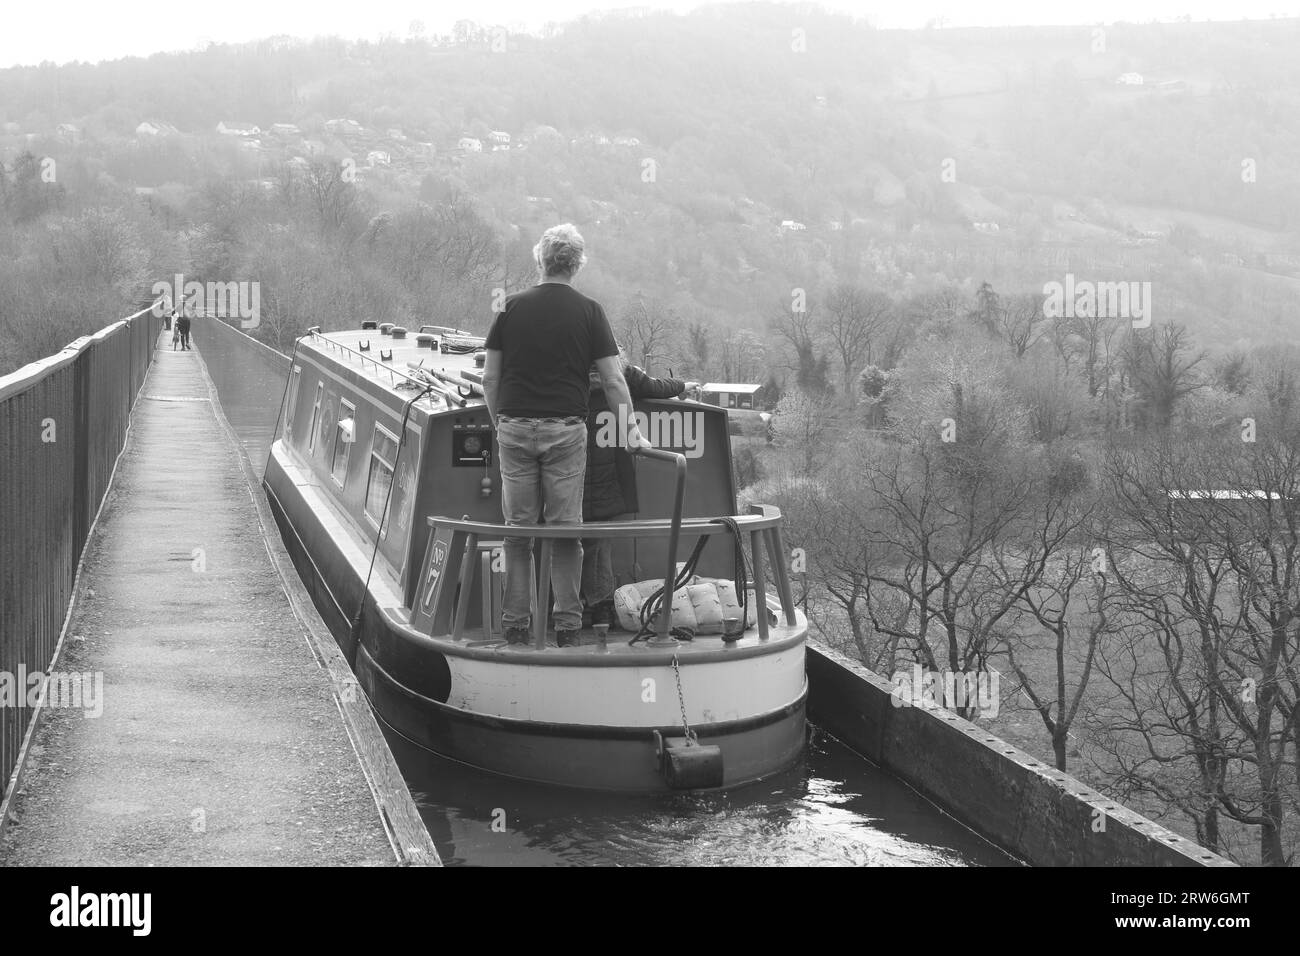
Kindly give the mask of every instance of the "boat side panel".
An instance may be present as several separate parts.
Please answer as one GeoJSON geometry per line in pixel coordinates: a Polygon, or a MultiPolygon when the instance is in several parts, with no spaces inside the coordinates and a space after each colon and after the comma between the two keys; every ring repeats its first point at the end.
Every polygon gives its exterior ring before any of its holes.
{"type": "MultiPolygon", "coordinates": [[[[377,424],[397,438],[404,408],[400,397],[328,356],[309,349],[301,349],[295,363],[297,373],[291,383],[292,415],[288,418],[283,445],[291,450],[292,460],[309,470],[315,485],[332,499],[357,532],[373,544],[377,531],[376,516],[366,514],[366,499],[371,467],[371,454],[378,436],[377,424]],[[337,424],[343,413],[354,419],[353,436],[342,483],[332,474],[332,464],[341,446],[337,424]],[[318,393],[320,397],[319,412],[315,411],[318,393]],[[313,440],[312,418],[317,419],[313,440]]],[[[416,512],[410,494],[416,483],[427,412],[417,405],[408,417],[406,442],[396,466],[389,511],[392,516],[379,552],[397,574],[406,562],[416,512]]]]}
{"type": "MultiPolygon", "coordinates": [[[[506,650],[501,661],[451,658],[452,687],[447,703],[455,707],[497,717],[561,723],[652,727],[680,723],[681,706],[672,664],[596,668],[511,664],[506,650]]],[[[743,719],[778,709],[798,697],[804,683],[804,646],[799,644],[785,651],[726,662],[691,664],[688,658],[680,663],[681,689],[691,726],[743,719]]]]}

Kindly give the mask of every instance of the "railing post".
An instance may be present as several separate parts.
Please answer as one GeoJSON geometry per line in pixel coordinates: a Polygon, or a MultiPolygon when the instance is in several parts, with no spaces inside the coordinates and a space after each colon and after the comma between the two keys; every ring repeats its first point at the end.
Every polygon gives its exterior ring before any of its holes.
{"type": "Polygon", "coordinates": [[[546,650],[547,609],[542,606],[545,596],[549,596],[553,547],[553,539],[546,537],[541,539],[540,552],[540,566],[537,577],[532,582],[533,587],[531,607],[532,615],[531,619],[535,649],[546,650]]]}
{"type": "Polygon", "coordinates": [[[490,552],[483,552],[480,556],[481,619],[485,636],[490,639],[495,631],[492,608],[493,585],[490,552]]]}
{"type": "Polygon", "coordinates": [[[675,639],[670,637],[672,606],[676,573],[676,558],[681,526],[686,474],[686,460],[683,455],[652,448],[636,448],[633,453],[674,463],[676,468],[676,479],[673,514],[670,529],[666,571],[664,580],[660,619],[657,634],[649,643],[656,645],[675,643],[675,639]]]}
{"type": "MultiPolygon", "coordinates": [[[[786,559],[785,547],[780,525],[777,524],[763,532],[772,563],[778,594],[781,600],[783,613],[788,626],[796,626],[795,607],[786,559]]],[[[750,514],[779,519],[781,515],[779,509],[774,506],[757,504],[750,507],[750,514]]]]}
{"type": "Polygon", "coordinates": [[[788,626],[795,626],[797,622],[792,589],[786,560],[787,556],[780,527],[768,528],[766,534],[769,547],[769,552],[774,568],[778,593],[781,600],[783,613],[788,626]]]}
{"type": "Polygon", "coordinates": [[[461,640],[470,600],[470,593],[475,565],[474,557],[477,552],[478,535],[472,532],[467,534],[464,553],[460,570],[456,610],[453,624],[452,639],[457,642],[461,640]]]}
{"type": "Polygon", "coordinates": [[[756,530],[750,532],[755,597],[756,611],[760,643],[769,640],[769,626],[767,614],[766,593],[766,585],[762,554],[763,550],[762,540],[763,536],[761,531],[756,530]]]}

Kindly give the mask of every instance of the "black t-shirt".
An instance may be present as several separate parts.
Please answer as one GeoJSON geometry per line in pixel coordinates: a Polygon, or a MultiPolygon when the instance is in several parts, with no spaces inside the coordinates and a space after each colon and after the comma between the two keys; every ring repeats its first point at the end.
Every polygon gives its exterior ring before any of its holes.
{"type": "Polygon", "coordinates": [[[497,413],[518,417],[549,417],[588,416],[589,369],[596,360],[617,355],[617,348],[609,322],[600,304],[564,283],[543,283],[508,297],[502,312],[496,315],[486,341],[486,349],[502,351],[502,367],[497,413]]]}

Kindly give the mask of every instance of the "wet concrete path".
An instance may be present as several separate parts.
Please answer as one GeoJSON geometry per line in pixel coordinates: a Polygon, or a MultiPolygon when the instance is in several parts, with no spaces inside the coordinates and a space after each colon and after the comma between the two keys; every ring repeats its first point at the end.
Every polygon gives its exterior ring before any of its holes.
{"type": "Polygon", "coordinates": [[[399,862],[340,709],[335,687],[293,611],[259,530],[256,507],[236,450],[211,404],[207,382],[195,352],[175,352],[161,344],[134,413],[130,440],[87,552],[78,600],[55,672],[86,674],[80,707],[50,707],[43,712],[0,849],[0,865],[385,865],[399,862]],[[102,674],[102,695],[93,693],[102,674]]]}

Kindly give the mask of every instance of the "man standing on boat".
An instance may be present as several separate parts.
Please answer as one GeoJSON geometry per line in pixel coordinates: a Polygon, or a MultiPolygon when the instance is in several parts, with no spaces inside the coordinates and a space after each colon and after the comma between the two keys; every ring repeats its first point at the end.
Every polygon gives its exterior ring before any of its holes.
{"type": "MultiPolygon", "coordinates": [[[[594,363],[611,406],[626,415],[628,449],[650,445],[638,431],[612,330],[600,304],[572,288],[572,280],[586,260],[584,239],[571,223],[548,228],[533,251],[542,277],[536,286],[508,297],[489,330],[483,384],[486,404],[496,431],[502,486],[503,517],[507,525],[580,523],[587,453],[588,371],[594,363]]],[[[582,621],[581,597],[582,545],[575,537],[554,541],[551,578],[557,646],[575,645],[582,621]]],[[[505,538],[506,584],[502,621],[508,643],[526,645],[529,641],[531,583],[534,577],[530,537],[505,538]]]]}

